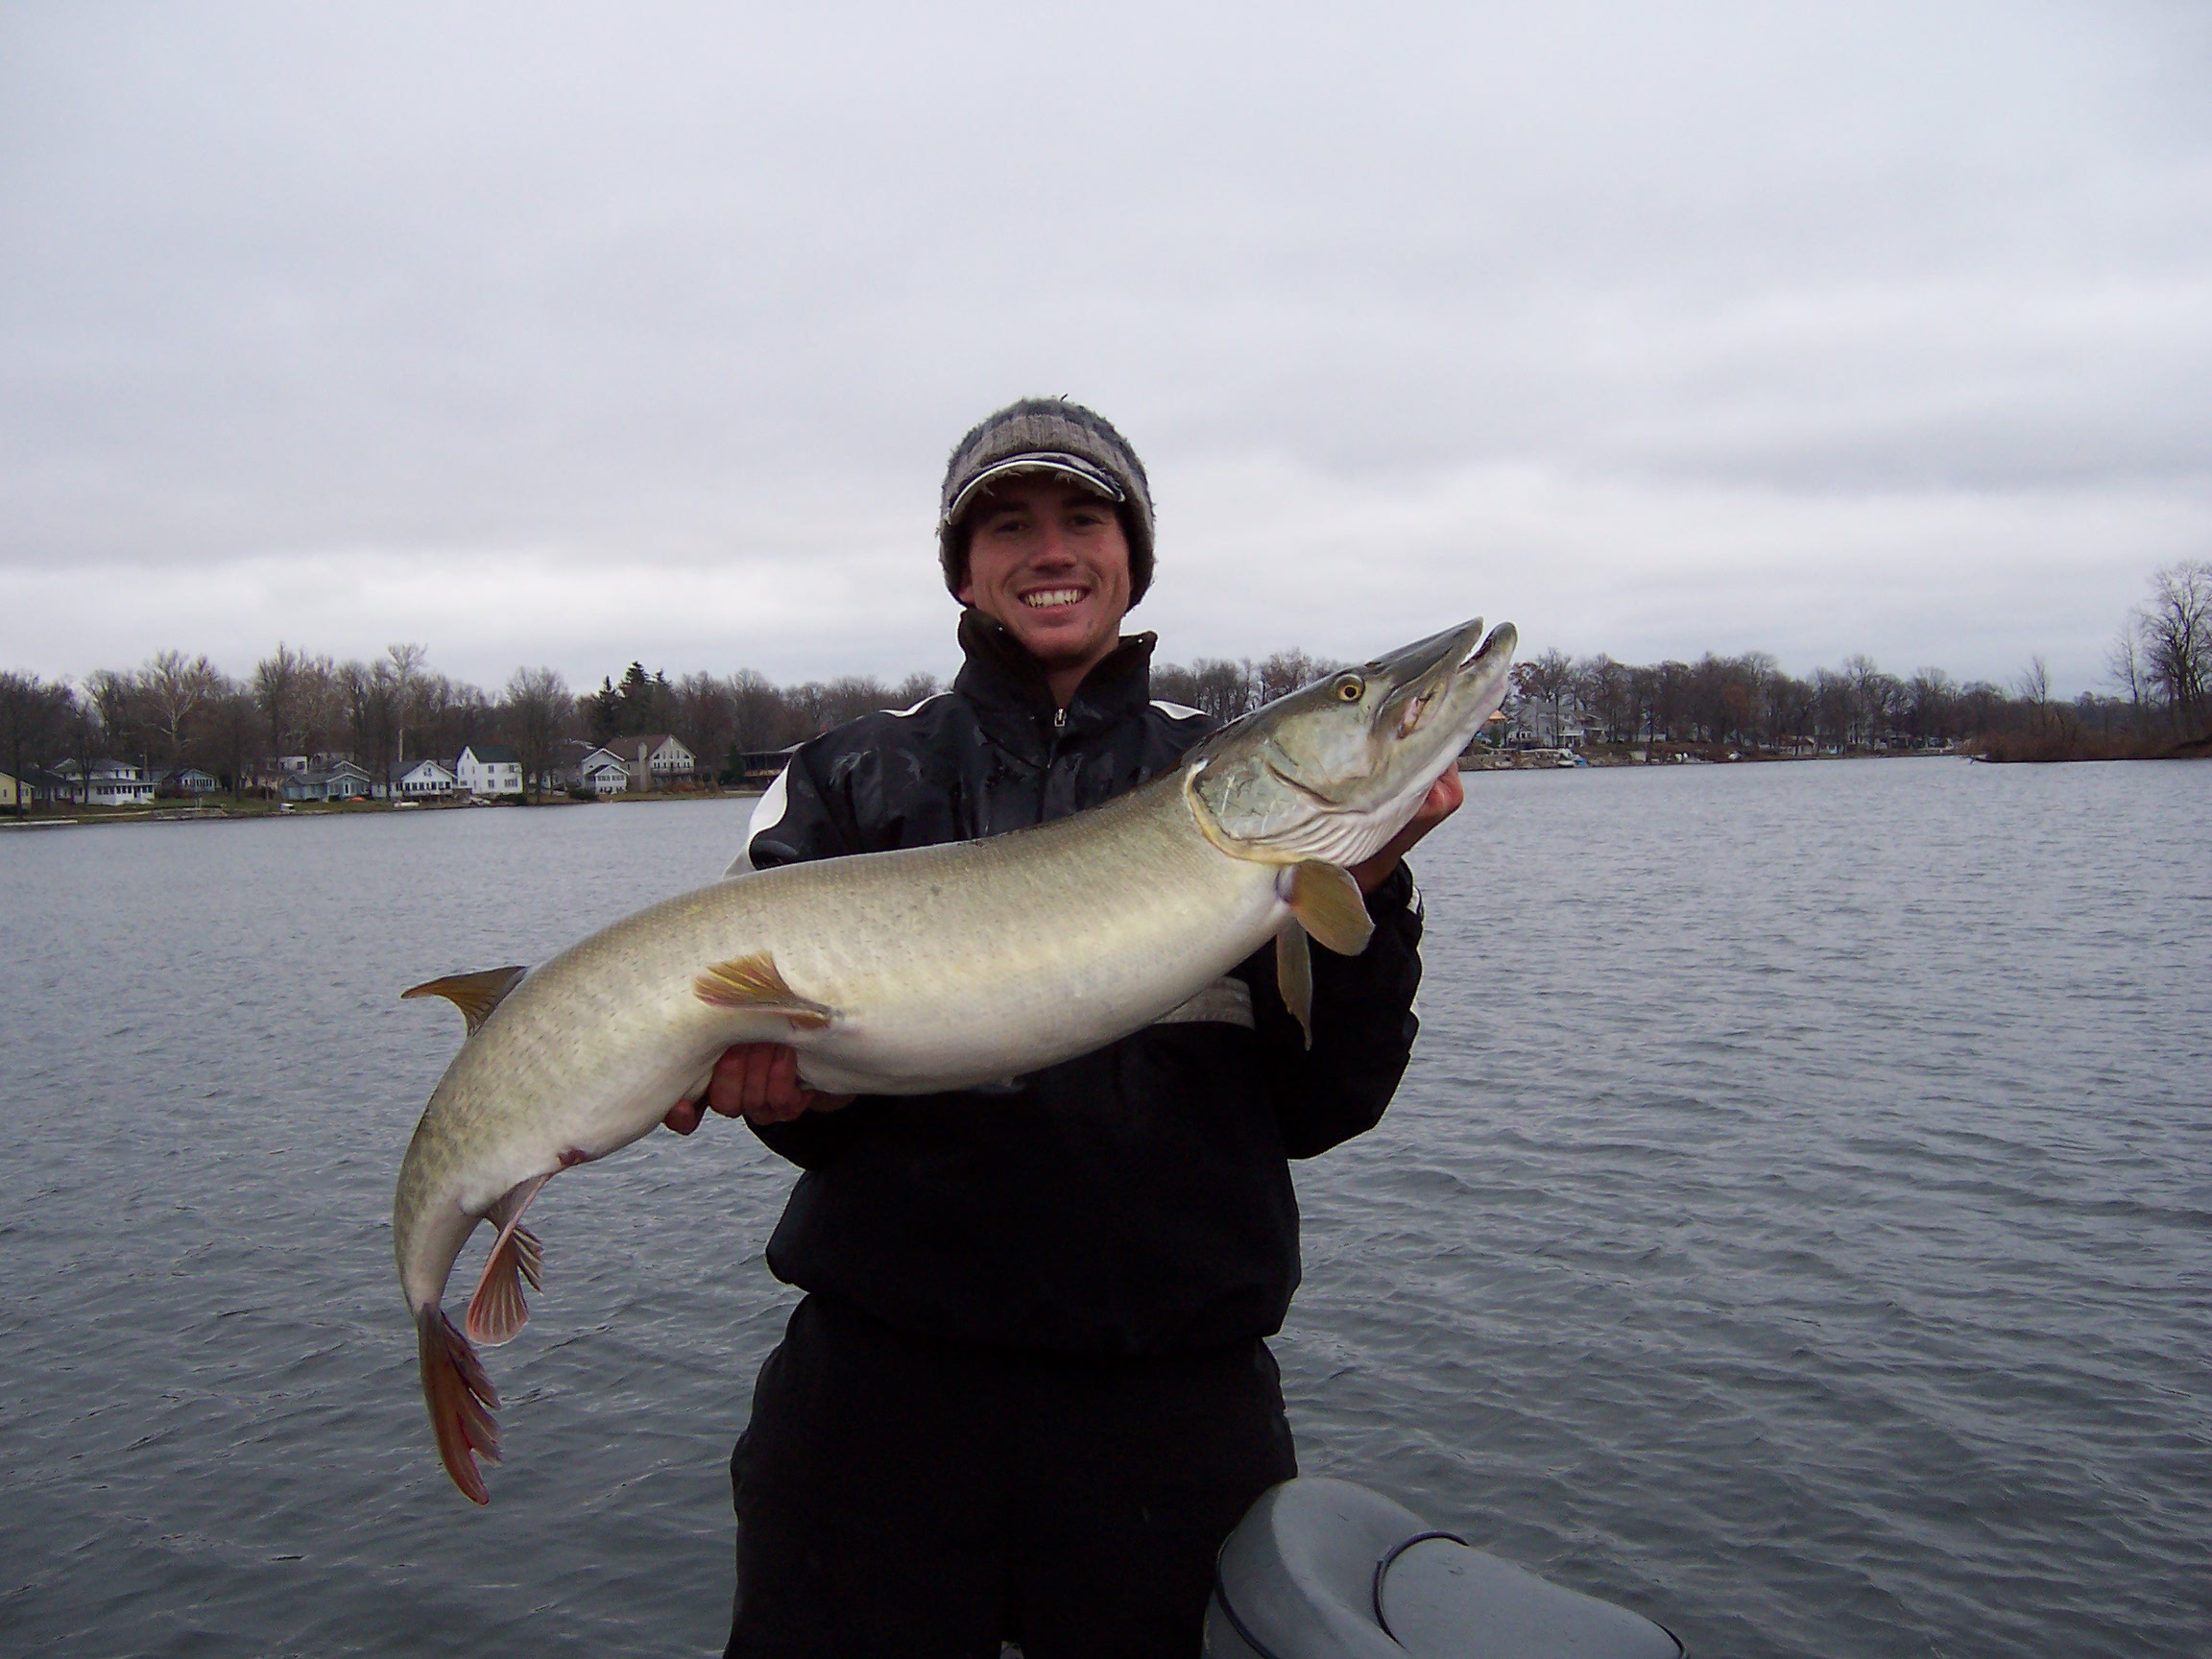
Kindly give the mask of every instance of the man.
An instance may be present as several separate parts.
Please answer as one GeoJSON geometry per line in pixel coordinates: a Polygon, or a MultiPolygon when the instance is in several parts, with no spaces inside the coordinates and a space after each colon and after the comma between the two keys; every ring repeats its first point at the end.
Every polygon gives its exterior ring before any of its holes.
{"type": "MultiPolygon", "coordinates": [[[[1297,1216],[1287,1165],[1374,1125],[1410,1051],[1421,918],[1400,854],[1460,802],[1450,773],[1390,849],[1355,872],[1378,925],[1371,947],[1356,960],[1314,948],[1311,1050],[1275,991],[1271,950],[1162,1022],[1092,1054],[993,1088],[914,1098],[854,1100],[804,1089],[788,1046],[745,1045],[718,1064],[705,1104],[736,1117],[804,1170],[767,1249],[772,1271],[807,1292],[761,1373],[732,1467],[739,1534],[732,1656],[996,1656],[1002,1637],[1034,1658],[1196,1654],[1214,1551],[1251,1501],[1296,1469],[1268,1335],[1278,1330],[1298,1277],[1297,1216]]],[[[1148,700],[1149,636],[1118,633],[1153,575],[1153,515],[1142,465],[1108,421],[1069,401],[1033,398],[990,416],[954,449],[941,493],[940,556],[967,660],[951,690],[903,712],[872,714],[803,746],[756,812],[739,868],[995,835],[1093,806],[1171,768],[1211,725],[1202,714],[1148,700]]],[[[689,1134],[701,1109],[685,1102],[668,1123],[689,1134]]]]}

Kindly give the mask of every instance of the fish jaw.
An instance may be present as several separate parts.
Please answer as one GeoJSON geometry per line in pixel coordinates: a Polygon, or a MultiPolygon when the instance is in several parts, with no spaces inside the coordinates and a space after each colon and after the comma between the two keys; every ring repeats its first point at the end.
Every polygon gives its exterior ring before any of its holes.
{"type": "Polygon", "coordinates": [[[1375,854],[1412,818],[1437,778],[1449,769],[1505,693],[1517,632],[1509,622],[1487,631],[1479,617],[1357,668],[1339,669],[1219,731],[1199,744],[1186,776],[1194,812],[1213,844],[1235,856],[1286,864],[1310,859],[1349,868],[1375,854]]]}

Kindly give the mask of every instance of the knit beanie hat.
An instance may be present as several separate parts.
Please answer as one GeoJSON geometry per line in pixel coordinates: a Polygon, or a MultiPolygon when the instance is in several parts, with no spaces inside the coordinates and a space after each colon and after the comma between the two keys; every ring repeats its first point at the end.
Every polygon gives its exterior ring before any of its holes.
{"type": "Polygon", "coordinates": [[[1118,431],[1100,415],[1064,398],[1030,398],[1017,401],[986,418],[964,437],[951,452],[942,489],[938,535],[941,562],[948,589],[956,595],[967,578],[966,539],[960,520],[991,482],[1011,473],[1043,469],[1065,473],[1117,506],[1130,549],[1131,605],[1143,597],[1154,566],[1153,513],[1143,466],[1118,431]]]}

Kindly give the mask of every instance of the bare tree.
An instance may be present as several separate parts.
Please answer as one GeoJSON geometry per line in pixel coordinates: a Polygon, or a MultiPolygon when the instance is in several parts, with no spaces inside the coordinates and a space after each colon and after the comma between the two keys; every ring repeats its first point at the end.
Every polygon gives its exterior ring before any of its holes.
{"type": "Polygon", "coordinates": [[[37,675],[0,670],[0,752],[6,755],[8,774],[16,783],[16,809],[19,816],[29,806],[25,782],[25,756],[38,758],[57,746],[66,733],[75,699],[66,684],[44,682],[37,675]]]}
{"type": "Polygon", "coordinates": [[[411,724],[420,729],[423,714],[424,694],[430,678],[426,668],[427,651],[423,645],[412,642],[396,642],[387,645],[385,663],[388,667],[390,718],[393,729],[393,752],[385,772],[388,793],[394,782],[394,769],[405,769],[407,733],[411,724]]]}
{"type": "Polygon", "coordinates": [[[1197,659],[1179,680],[1172,664],[1166,670],[1169,681],[1184,694],[1163,693],[1169,699],[1197,709],[1223,724],[1238,719],[1253,708],[1253,688],[1247,667],[1241,662],[1218,659],[1197,659]]]}
{"type": "Polygon", "coordinates": [[[1575,694],[1588,714],[1595,715],[1606,742],[1619,741],[1623,732],[1633,738],[1635,718],[1629,669],[1601,652],[1582,661],[1577,668],[1575,694]]]}
{"type": "Polygon", "coordinates": [[[709,779],[735,763],[729,758],[735,723],[734,701],[729,683],[714,675],[699,672],[684,676],[674,685],[674,732],[692,749],[709,779]]]}
{"type": "Polygon", "coordinates": [[[916,672],[908,676],[893,690],[891,706],[902,709],[907,709],[938,694],[942,688],[936,676],[926,672],[916,672]]]}
{"type": "Polygon", "coordinates": [[[2122,630],[2107,652],[2106,664],[2108,677],[2126,693],[2131,711],[2132,729],[2139,737],[2145,732],[2144,704],[2145,678],[2135,627],[2131,625],[2122,630]]]}
{"type": "Polygon", "coordinates": [[[735,671],[727,682],[732,696],[733,744],[740,753],[765,753],[781,746],[787,740],[781,735],[784,716],[782,698],[778,689],[757,671],[748,668],[735,671]]]}
{"type": "Polygon", "coordinates": [[[1572,694],[1576,676],[1573,661],[1561,650],[1551,648],[1540,654],[1516,664],[1511,671],[1513,683],[1524,703],[1547,706],[1551,714],[1551,742],[1557,744],[1563,724],[1563,704],[1572,694]]]}
{"type": "Polygon", "coordinates": [[[188,733],[196,717],[220,695],[228,683],[204,654],[188,660],[179,651],[166,649],[150,660],[138,677],[139,692],[153,724],[162,738],[166,762],[172,769],[181,762],[188,733]]]}
{"type": "Polygon", "coordinates": [[[1309,685],[1336,669],[1340,665],[1334,660],[1315,657],[1299,648],[1276,652],[1261,661],[1250,671],[1255,706],[1263,706],[1309,685]]]}
{"type": "Polygon", "coordinates": [[[564,678],[555,668],[517,668],[507,684],[503,710],[507,726],[520,755],[525,777],[530,780],[534,799],[542,800],[543,774],[552,766],[559,740],[565,733],[574,702],[564,678]]]}
{"type": "Polygon", "coordinates": [[[229,791],[234,801],[242,794],[259,727],[259,717],[254,698],[244,685],[226,679],[223,689],[206,714],[208,729],[226,763],[222,769],[229,780],[229,791]]]}
{"type": "Polygon", "coordinates": [[[2154,573],[2152,601],[2136,613],[2146,679],[2162,691],[2176,728],[2193,733],[2212,688],[2212,562],[2184,561],[2154,573]]]}
{"type": "Polygon", "coordinates": [[[275,652],[255,664],[252,689],[256,706],[267,724],[270,757],[274,758],[285,752],[285,739],[291,728],[303,665],[301,656],[280,640],[275,652]]]}
{"type": "Polygon", "coordinates": [[[1905,687],[1909,725],[1914,736],[1922,747],[1946,745],[1953,734],[1951,728],[1958,688],[1947,672],[1939,667],[1924,666],[1916,671],[1905,687]]]}

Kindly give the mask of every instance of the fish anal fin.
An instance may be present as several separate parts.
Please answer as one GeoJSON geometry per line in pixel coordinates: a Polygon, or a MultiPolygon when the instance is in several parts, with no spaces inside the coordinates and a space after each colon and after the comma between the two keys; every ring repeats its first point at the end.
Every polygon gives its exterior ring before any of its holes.
{"type": "Polygon", "coordinates": [[[499,1456],[495,1411],[498,1397],[468,1341],[436,1306],[418,1310],[419,1356],[421,1382],[441,1460],[458,1489],[475,1504],[489,1504],[489,1493],[475,1458],[497,1462],[499,1456]]]}
{"type": "Polygon", "coordinates": [[[693,978],[694,994],[714,1007],[780,1014],[794,1027],[819,1030],[830,1024],[836,1010],[796,995],[784,980],[768,951],[762,951],[709,966],[693,978]]]}
{"type": "Polygon", "coordinates": [[[1373,924],[1357,882],[1343,868],[1324,862],[1310,860],[1295,865],[1288,873],[1286,902],[1305,931],[1330,950],[1347,956],[1362,953],[1373,932],[1373,924]]]}
{"type": "Polygon", "coordinates": [[[1301,926],[1290,922],[1276,934],[1276,962],[1278,986],[1286,1006],[1296,1019],[1304,1034],[1306,1049],[1312,1047],[1310,961],[1306,933],[1301,926]]]}
{"type": "Polygon", "coordinates": [[[468,1034],[473,1036],[511,989],[528,973],[525,967],[509,966],[501,968],[442,977],[411,988],[401,993],[402,1000],[434,996],[449,999],[464,1015],[468,1034]]]}
{"type": "Polygon", "coordinates": [[[475,1341],[493,1347],[511,1340],[526,1323],[530,1310],[521,1286],[525,1280],[533,1290],[541,1289],[543,1250],[537,1237],[519,1223],[522,1215],[551,1173],[521,1182],[496,1203],[487,1216],[500,1228],[469,1303],[466,1319],[467,1335],[475,1341]]]}

